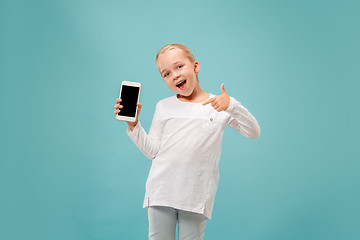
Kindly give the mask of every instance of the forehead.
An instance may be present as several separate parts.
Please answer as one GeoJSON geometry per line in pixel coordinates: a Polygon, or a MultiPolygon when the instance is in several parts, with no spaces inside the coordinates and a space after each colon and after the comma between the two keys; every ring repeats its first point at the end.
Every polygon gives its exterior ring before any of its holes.
{"type": "Polygon", "coordinates": [[[159,70],[160,70],[169,66],[179,61],[190,61],[185,55],[183,51],[180,49],[174,48],[176,49],[171,49],[159,55],[157,62],[157,63],[159,70]]]}

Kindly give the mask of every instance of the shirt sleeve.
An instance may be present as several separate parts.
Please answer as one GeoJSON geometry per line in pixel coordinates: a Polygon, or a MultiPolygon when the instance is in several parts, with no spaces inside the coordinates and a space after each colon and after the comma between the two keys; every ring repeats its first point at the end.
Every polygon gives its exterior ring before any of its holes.
{"type": "Polygon", "coordinates": [[[128,128],[126,132],[133,142],[146,157],[151,160],[155,158],[159,151],[160,147],[161,139],[162,135],[163,125],[161,120],[158,103],[156,108],[150,129],[148,135],[139,121],[132,131],[128,128]]]}
{"type": "Polygon", "coordinates": [[[230,97],[230,103],[228,108],[225,112],[229,113],[230,117],[228,121],[228,125],[233,128],[244,136],[248,138],[256,138],[260,136],[260,127],[257,121],[254,117],[241,103],[237,101],[232,97],[230,97]]]}

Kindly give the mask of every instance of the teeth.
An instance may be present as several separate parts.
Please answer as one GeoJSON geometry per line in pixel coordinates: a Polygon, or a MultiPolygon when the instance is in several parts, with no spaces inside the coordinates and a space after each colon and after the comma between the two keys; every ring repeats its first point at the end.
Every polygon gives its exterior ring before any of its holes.
{"type": "Polygon", "coordinates": [[[177,86],[181,85],[185,80],[182,81],[175,85],[177,86]]]}

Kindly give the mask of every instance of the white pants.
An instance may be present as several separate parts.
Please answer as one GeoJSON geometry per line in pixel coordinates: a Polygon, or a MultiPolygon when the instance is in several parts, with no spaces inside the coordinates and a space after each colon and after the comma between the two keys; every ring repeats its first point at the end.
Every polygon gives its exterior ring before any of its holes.
{"type": "Polygon", "coordinates": [[[175,235],[176,225],[178,221],[178,240],[203,240],[207,218],[204,215],[172,208],[170,207],[157,206],[153,206],[148,208],[149,230],[149,240],[175,240],[175,235]]]}

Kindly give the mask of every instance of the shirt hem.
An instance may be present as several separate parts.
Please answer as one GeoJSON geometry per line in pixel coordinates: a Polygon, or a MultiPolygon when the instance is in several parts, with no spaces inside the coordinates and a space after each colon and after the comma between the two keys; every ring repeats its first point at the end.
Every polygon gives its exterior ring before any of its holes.
{"type": "Polygon", "coordinates": [[[186,211],[187,211],[204,215],[204,216],[210,220],[211,220],[211,212],[210,214],[206,214],[204,210],[205,210],[205,208],[204,206],[202,211],[196,210],[192,208],[189,208],[174,204],[163,203],[161,202],[155,202],[153,200],[151,204],[144,204],[143,207],[144,209],[147,208],[154,206],[159,206],[170,207],[181,210],[186,211]]]}

